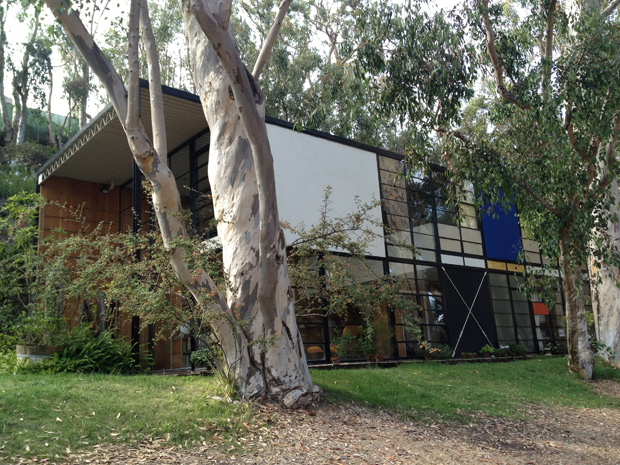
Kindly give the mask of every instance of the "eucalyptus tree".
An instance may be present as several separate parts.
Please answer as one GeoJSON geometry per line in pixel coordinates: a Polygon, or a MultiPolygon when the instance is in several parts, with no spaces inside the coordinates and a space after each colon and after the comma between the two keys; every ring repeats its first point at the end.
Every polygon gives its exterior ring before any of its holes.
{"type": "Polygon", "coordinates": [[[37,39],[40,28],[41,5],[36,1],[32,6],[32,12],[30,12],[30,2],[23,1],[20,14],[22,21],[29,21],[30,32],[28,40],[24,45],[22,57],[19,63],[9,63],[13,69],[13,77],[12,86],[14,101],[13,115],[11,125],[12,138],[19,145],[24,143],[28,110],[28,101],[32,88],[31,84],[33,80],[30,67],[36,52],[39,51],[37,39]]]}
{"type": "MultiPolygon", "coordinates": [[[[609,2],[600,9],[607,13],[584,11],[574,17],[557,1],[522,0],[517,8],[508,3],[472,0],[452,16],[454,21],[466,19],[477,53],[470,55],[479,62],[481,74],[492,79],[493,95],[480,95],[481,101],[466,123],[461,125],[458,114],[450,114],[449,110],[457,110],[461,100],[444,92],[462,81],[453,77],[466,75],[471,86],[475,82],[470,63],[459,63],[459,56],[468,52],[452,40],[426,44],[429,49],[427,56],[405,50],[402,56],[395,53],[378,59],[386,80],[394,83],[383,101],[388,110],[403,112],[415,122],[420,108],[419,95],[434,97],[436,113],[422,111],[419,127],[432,129],[442,138],[444,162],[457,186],[466,178],[474,182],[486,201],[501,202],[511,198],[518,204],[521,224],[528,233],[539,241],[543,252],[561,272],[566,305],[566,322],[570,369],[589,379],[592,375],[593,357],[588,339],[584,290],[584,268],[592,252],[598,260],[617,263],[617,251],[606,247],[590,248],[590,244],[604,242],[612,197],[608,195],[617,175],[616,148],[620,127],[620,85],[617,79],[620,68],[620,37],[617,24],[610,18],[619,2],[609,2]],[[425,70],[431,75],[421,83],[409,74],[425,70]],[[441,89],[432,81],[436,76],[446,85],[441,89]],[[442,63],[438,70],[431,61],[442,63]]],[[[428,141],[422,134],[420,152],[428,141]]],[[[454,37],[444,29],[445,37],[454,37]]]]}
{"type": "MultiPolygon", "coordinates": [[[[318,390],[311,381],[299,332],[297,328],[286,263],[286,244],[279,224],[272,158],[263,114],[264,98],[257,83],[258,72],[251,74],[241,60],[230,24],[231,2],[183,0],[181,4],[193,77],[211,133],[210,159],[208,169],[224,265],[229,285],[225,293],[219,290],[204,270],[192,270],[183,250],[174,242],[187,234],[181,215],[181,201],[174,177],[166,164],[166,141],[158,57],[145,1],[133,0],[130,5],[128,35],[128,71],[127,86],[85,28],[78,14],[69,3],[61,0],[44,0],[105,88],[123,127],[135,161],[152,187],[152,199],[164,245],[168,249],[171,265],[180,280],[192,294],[221,344],[230,375],[242,396],[281,398],[287,406],[298,405],[315,397],[318,390]],[[138,104],[139,82],[138,76],[140,28],[148,65],[154,139],[150,141],[140,121],[138,104]]],[[[282,13],[265,43],[263,57],[267,56],[290,1],[286,0],[280,5],[282,13]]]]}
{"type": "Polygon", "coordinates": [[[11,139],[11,120],[5,95],[5,70],[7,46],[6,21],[8,17],[9,9],[14,1],[11,0],[2,0],[0,3],[0,110],[2,113],[3,133],[2,137],[11,139]]]}

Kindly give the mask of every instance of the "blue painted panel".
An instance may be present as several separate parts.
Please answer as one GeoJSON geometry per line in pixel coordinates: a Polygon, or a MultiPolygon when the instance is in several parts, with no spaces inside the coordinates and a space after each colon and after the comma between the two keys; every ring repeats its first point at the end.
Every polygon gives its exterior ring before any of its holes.
{"type": "MultiPolygon", "coordinates": [[[[519,223],[516,214],[516,207],[512,202],[506,211],[501,205],[496,205],[492,207],[496,217],[494,218],[492,213],[483,213],[481,217],[483,230],[483,234],[487,258],[500,260],[517,261],[522,250],[519,223]]],[[[485,209],[486,211],[492,204],[487,204],[485,209]]]]}

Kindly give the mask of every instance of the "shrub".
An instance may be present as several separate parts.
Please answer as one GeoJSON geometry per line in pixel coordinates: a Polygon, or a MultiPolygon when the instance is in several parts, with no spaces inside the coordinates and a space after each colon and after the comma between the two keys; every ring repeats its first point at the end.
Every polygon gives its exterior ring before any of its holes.
{"type": "Polygon", "coordinates": [[[509,342],[507,352],[512,355],[515,356],[522,356],[526,355],[527,352],[526,348],[520,345],[513,342],[509,342]]]}
{"type": "Polygon", "coordinates": [[[221,349],[216,346],[208,348],[202,348],[195,351],[190,355],[190,359],[192,363],[197,367],[214,368],[216,367],[215,359],[221,357],[221,349]]]}
{"type": "Polygon", "coordinates": [[[58,372],[101,373],[111,373],[130,374],[140,372],[140,367],[135,361],[131,345],[123,339],[116,338],[111,331],[104,331],[97,335],[84,325],[74,329],[66,340],[63,349],[51,357],[49,363],[45,364],[50,371],[58,372]]]}
{"type": "Polygon", "coordinates": [[[486,353],[490,354],[494,354],[495,350],[493,347],[488,344],[485,345],[478,351],[482,354],[486,353]]]}

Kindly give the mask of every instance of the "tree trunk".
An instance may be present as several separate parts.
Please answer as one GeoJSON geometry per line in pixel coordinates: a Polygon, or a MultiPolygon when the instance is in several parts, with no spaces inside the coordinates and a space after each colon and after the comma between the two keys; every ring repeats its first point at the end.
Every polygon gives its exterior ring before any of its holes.
{"type": "MultiPolygon", "coordinates": [[[[199,92],[211,131],[211,145],[209,168],[216,216],[220,221],[218,228],[223,247],[224,265],[230,285],[226,301],[204,270],[194,273],[185,263],[183,250],[174,247],[173,240],[187,235],[180,217],[181,203],[174,176],[149,140],[139,119],[139,101],[137,41],[139,36],[136,22],[141,6],[139,0],[131,3],[129,45],[129,79],[127,90],[117,73],[88,34],[75,11],[62,7],[61,0],[44,0],[61,23],[68,35],[106,89],[125,131],[135,161],[153,188],[153,206],[172,268],[182,283],[190,290],[205,313],[205,318],[212,317],[212,327],[221,344],[233,379],[241,395],[246,398],[260,396],[281,399],[286,406],[298,406],[317,397],[318,388],[312,384],[296,322],[286,264],[285,241],[277,219],[277,208],[274,201],[271,211],[260,210],[258,205],[265,201],[259,197],[259,188],[251,143],[264,150],[268,145],[263,118],[262,122],[264,139],[256,141],[260,130],[248,137],[247,128],[241,122],[244,118],[230,94],[231,85],[226,71],[188,8],[184,8],[190,52],[194,66],[194,79],[199,85],[199,92]],[[266,309],[260,293],[266,268],[275,272],[267,282],[274,283],[272,296],[273,306],[266,309]],[[277,238],[270,246],[268,255],[261,254],[266,238],[277,238]],[[268,229],[262,228],[265,216],[272,219],[268,229]],[[229,324],[230,319],[235,319],[237,324],[229,324]]],[[[262,173],[273,171],[273,162],[268,166],[258,166],[262,173]]]]}
{"type": "Polygon", "coordinates": [[[49,144],[53,147],[57,146],[56,141],[57,143],[53,125],[52,114],[52,103],[53,81],[53,73],[51,65],[48,69],[49,87],[49,91],[47,103],[47,119],[49,140],[49,144]]]}
{"type": "MultiPolygon", "coordinates": [[[[620,368],[620,272],[616,266],[603,263],[599,270],[591,266],[592,282],[592,302],[594,314],[595,328],[597,341],[608,347],[616,356],[615,360],[611,358],[611,354],[606,351],[600,351],[599,355],[612,365],[620,368]]],[[[609,238],[609,247],[620,251],[620,222],[609,221],[607,231],[609,238]]],[[[611,194],[618,200],[618,180],[614,180],[611,187],[611,194]]],[[[620,216],[620,209],[617,202],[610,207],[610,214],[620,216]]]]}
{"type": "Polygon", "coordinates": [[[565,237],[560,240],[561,257],[560,257],[566,308],[567,343],[568,347],[569,369],[577,373],[584,379],[592,379],[593,363],[593,356],[588,338],[584,295],[580,285],[583,281],[581,268],[571,264],[570,253],[567,240],[568,232],[564,232],[565,237]]]}
{"type": "Polygon", "coordinates": [[[17,73],[14,79],[14,88],[15,104],[13,118],[13,130],[16,144],[19,145],[23,144],[25,140],[25,134],[27,125],[28,101],[30,87],[29,78],[29,67],[30,51],[36,39],[38,31],[41,8],[36,7],[35,11],[34,26],[28,42],[25,46],[24,53],[21,64],[21,68],[17,73]]]}
{"type": "Polygon", "coordinates": [[[80,109],[80,113],[79,128],[81,129],[85,127],[87,123],[87,109],[89,92],[90,74],[89,67],[87,63],[82,60],[81,64],[82,80],[84,84],[84,93],[81,98],[79,103],[80,109]]]}
{"type": "Polygon", "coordinates": [[[12,140],[12,131],[11,120],[9,116],[7,102],[4,93],[5,91],[4,86],[5,72],[4,74],[5,62],[5,46],[7,41],[5,29],[6,18],[7,18],[9,3],[3,1],[0,7],[0,88],[0,110],[2,113],[2,118],[4,135],[3,136],[5,140],[12,140]]]}
{"type": "Polygon", "coordinates": [[[268,226],[276,229],[277,242],[274,256],[278,257],[275,307],[261,311],[259,300],[260,269],[259,262],[259,201],[258,186],[253,156],[248,137],[239,117],[239,111],[230,90],[229,80],[213,48],[190,11],[188,2],[184,2],[183,12],[194,80],[211,133],[208,173],[212,189],[215,214],[218,224],[218,236],[222,244],[224,268],[231,285],[227,294],[228,306],[238,312],[240,319],[250,321],[245,330],[249,344],[242,355],[243,359],[236,366],[237,386],[244,397],[264,396],[282,397],[291,392],[287,401],[312,398],[314,390],[308,369],[302,342],[297,326],[285,256],[285,239],[277,221],[268,226]],[[263,342],[272,341],[265,347],[263,342]]]}

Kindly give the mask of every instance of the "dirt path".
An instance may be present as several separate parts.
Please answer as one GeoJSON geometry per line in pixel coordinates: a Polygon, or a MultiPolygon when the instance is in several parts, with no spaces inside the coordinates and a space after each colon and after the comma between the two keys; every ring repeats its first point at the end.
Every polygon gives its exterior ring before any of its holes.
{"type": "MultiPolygon", "coordinates": [[[[71,457],[68,463],[75,464],[240,464],[309,464],[313,465],[352,464],[460,464],[538,464],[542,465],[565,464],[620,465],[620,409],[604,409],[596,410],[568,407],[549,409],[534,405],[527,406],[527,420],[523,421],[495,418],[479,415],[470,424],[422,424],[402,419],[398,416],[356,405],[346,406],[323,403],[317,408],[299,411],[288,411],[273,407],[261,407],[262,413],[272,420],[269,428],[259,427],[251,431],[241,444],[246,452],[239,455],[228,455],[218,452],[209,444],[191,449],[167,446],[163,439],[133,446],[103,445],[88,453],[71,457]]],[[[599,394],[620,396],[620,383],[611,381],[599,381],[592,386],[599,394]]]]}

